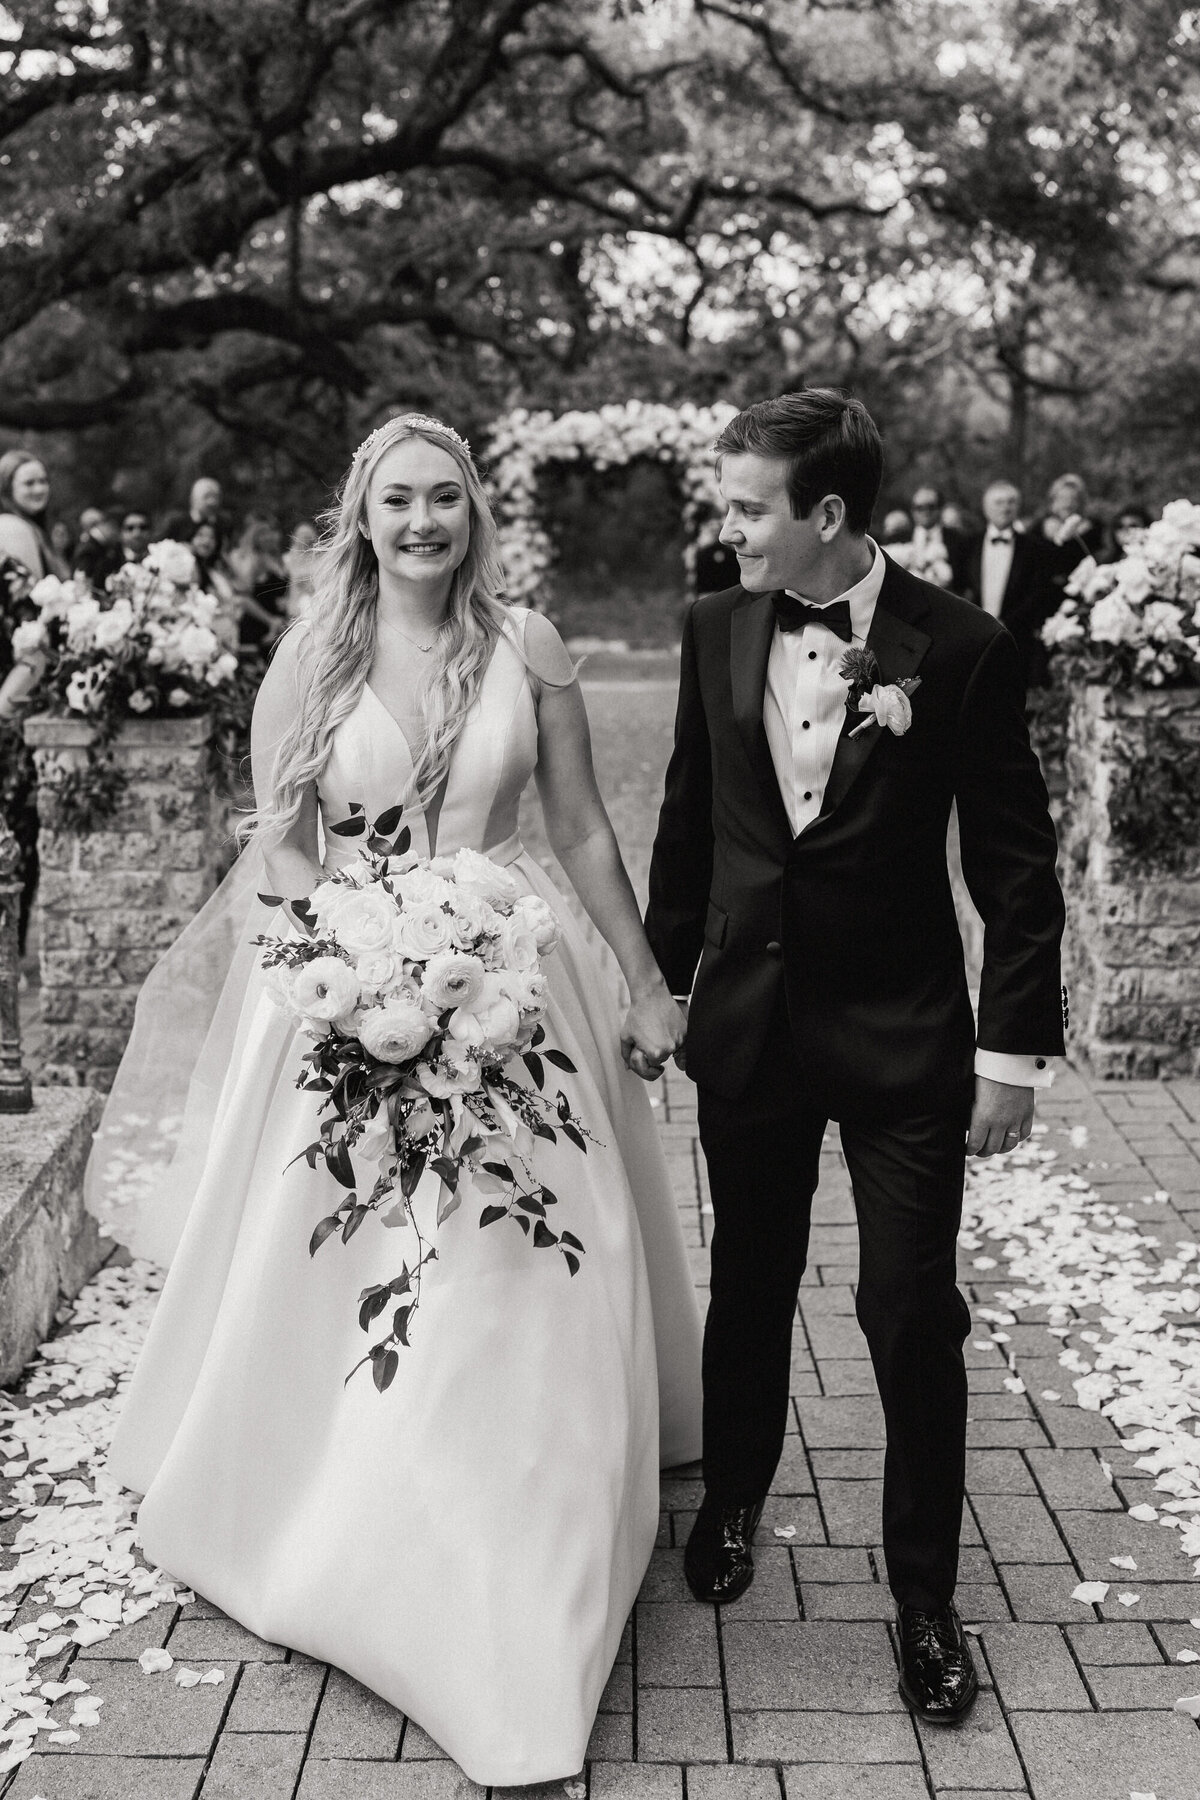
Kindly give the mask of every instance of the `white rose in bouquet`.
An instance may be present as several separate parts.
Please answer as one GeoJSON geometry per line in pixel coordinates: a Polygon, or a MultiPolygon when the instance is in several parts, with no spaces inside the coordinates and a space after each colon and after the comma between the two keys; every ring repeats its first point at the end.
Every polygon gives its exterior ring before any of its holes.
{"type": "Polygon", "coordinates": [[[1092,640],[1096,642],[1118,644],[1136,642],[1139,635],[1139,622],[1137,616],[1122,595],[1115,592],[1094,604],[1089,617],[1089,629],[1092,640]]]}
{"type": "Polygon", "coordinates": [[[399,875],[395,883],[396,889],[404,906],[441,905],[452,900],[454,896],[451,886],[443,877],[435,873],[429,867],[415,866],[399,875]]]}
{"type": "Polygon", "coordinates": [[[1049,618],[1042,627],[1041,635],[1044,643],[1052,648],[1082,639],[1085,635],[1084,625],[1071,606],[1064,606],[1049,618]]]}
{"type": "Polygon", "coordinates": [[[1174,531],[1189,548],[1200,549],[1200,504],[1186,499],[1180,499],[1168,503],[1163,509],[1161,522],[1174,531]]]}
{"type": "Polygon", "coordinates": [[[479,1061],[462,1047],[455,1046],[455,1053],[446,1055],[436,1064],[425,1063],[418,1065],[415,1075],[424,1091],[435,1098],[449,1098],[455,1095],[470,1093],[478,1089],[482,1078],[482,1070],[479,1061]]]}
{"type": "Polygon", "coordinates": [[[99,602],[89,595],[71,601],[64,614],[69,648],[76,652],[92,648],[95,626],[101,612],[99,602]]]}
{"type": "Polygon", "coordinates": [[[479,939],[495,933],[499,929],[500,917],[489,904],[477,895],[456,890],[450,917],[452,934],[457,945],[464,950],[473,948],[479,939]]]}
{"type": "Polygon", "coordinates": [[[405,974],[404,960],[398,952],[390,949],[380,949],[367,952],[356,959],[355,972],[363,989],[373,992],[405,997],[416,1001],[419,996],[419,989],[405,974]]]}
{"type": "Polygon", "coordinates": [[[452,1008],[472,1009],[484,999],[488,976],[483,964],[478,958],[458,951],[448,951],[431,957],[424,971],[421,985],[424,1001],[437,1014],[452,1008]]]}
{"type": "Polygon", "coordinates": [[[188,623],[178,634],[179,654],[186,663],[195,667],[204,667],[220,653],[220,644],[214,632],[206,626],[188,623]]]}
{"type": "Polygon", "coordinates": [[[534,970],[538,963],[538,947],[536,935],[522,916],[515,912],[511,917],[502,919],[498,936],[498,947],[504,967],[508,970],[524,973],[534,970]]]}
{"type": "Polygon", "coordinates": [[[46,575],[33,586],[30,595],[31,601],[38,606],[43,619],[64,616],[68,607],[77,597],[72,583],[67,583],[53,575],[46,575]]]}
{"type": "Polygon", "coordinates": [[[238,659],[232,652],[227,651],[219,655],[216,660],[205,672],[205,681],[211,686],[215,687],[231,679],[237,673],[238,659]]]}
{"type": "Polygon", "coordinates": [[[547,902],[535,895],[522,897],[515,910],[533,933],[538,951],[542,955],[553,953],[561,938],[561,927],[553,910],[547,902]]]}
{"type": "Polygon", "coordinates": [[[526,974],[503,974],[498,978],[503,992],[516,1004],[525,1022],[532,1025],[544,1018],[548,1007],[549,991],[545,975],[540,970],[526,974]]]}
{"type": "Polygon", "coordinates": [[[407,1062],[422,1050],[434,1032],[434,1024],[419,1005],[408,999],[395,999],[382,1006],[367,1009],[359,1020],[357,1035],[367,1052],[382,1061],[397,1064],[407,1062]]]}
{"type": "Polygon", "coordinates": [[[134,626],[135,621],[132,607],[128,601],[119,600],[110,608],[101,612],[94,624],[94,645],[99,650],[113,650],[128,637],[134,626]]]}
{"type": "Polygon", "coordinates": [[[191,696],[185,688],[177,687],[170,690],[168,694],[168,702],[172,707],[181,708],[191,703],[191,696]]]}
{"type": "Polygon", "coordinates": [[[519,891],[515,879],[502,867],[476,851],[463,847],[456,852],[452,863],[454,878],[460,891],[476,895],[494,908],[500,908],[510,904],[517,898],[519,891]]]}
{"type": "Polygon", "coordinates": [[[1140,605],[1154,592],[1156,583],[1149,566],[1140,554],[1126,557],[1118,566],[1118,581],[1114,592],[1120,595],[1123,600],[1132,605],[1140,605]]]}
{"type": "Polygon", "coordinates": [[[176,586],[185,588],[194,585],[197,579],[197,566],[195,556],[188,546],[169,539],[160,541],[150,546],[144,559],[145,563],[154,571],[176,586]]]}
{"type": "Polygon", "coordinates": [[[25,622],[17,626],[12,635],[11,643],[14,659],[20,659],[43,650],[48,644],[48,635],[45,625],[40,620],[25,622]]]}
{"type": "Polygon", "coordinates": [[[130,693],[128,699],[128,706],[133,712],[141,714],[151,711],[154,705],[154,696],[145,689],[137,689],[130,693]]]}
{"type": "Polygon", "coordinates": [[[360,988],[355,972],[341,958],[323,955],[300,965],[292,972],[288,988],[289,1000],[294,1010],[308,1018],[331,1022],[347,1013],[359,1002],[360,988]]]}
{"type": "Polygon", "coordinates": [[[1185,615],[1183,609],[1168,601],[1158,600],[1147,603],[1142,616],[1143,627],[1148,637],[1158,643],[1166,643],[1179,636],[1185,615]]]}
{"type": "Polygon", "coordinates": [[[452,935],[449,917],[438,903],[426,902],[406,907],[394,922],[392,941],[396,948],[416,960],[423,961],[451,947],[452,935]]]}
{"type": "Polygon", "coordinates": [[[391,949],[396,918],[395,904],[383,890],[376,886],[363,889],[335,884],[335,895],[321,910],[319,916],[322,924],[334,933],[340,946],[349,956],[356,957],[378,950],[391,949]]]}

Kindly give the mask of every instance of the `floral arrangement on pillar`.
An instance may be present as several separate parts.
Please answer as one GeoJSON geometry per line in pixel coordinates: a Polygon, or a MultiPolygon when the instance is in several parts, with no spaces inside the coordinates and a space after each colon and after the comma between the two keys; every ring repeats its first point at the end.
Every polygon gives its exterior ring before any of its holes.
{"type": "Polygon", "coordinates": [[[500,548],[512,599],[532,602],[554,559],[553,545],[540,521],[537,488],[539,469],[548,462],[586,460],[599,469],[622,466],[640,457],[671,463],[677,466],[683,494],[683,517],[688,539],[684,570],[690,586],[696,551],[716,538],[722,521],[712,454],[713,443],[738,409],[724,402],[707,408],[686,402],[678,406],[633,400],[586,411],[575,410],[560,414],[515,409],[494,422],[485,451],[490,490],[499,526],[500,548]]]}
{"type": "Polygon", "coordinates": [[[1056,678],[1069,692],[1062,869],[1068,908],[1067,973],[1073,991],[1074,1041],[1100,1075],[1134,1077],[1200,1072],[1200,505],[1182,498],[1169,504],[1120,562],[1098,567],[1090,557],[1072,574],[1064,603],[1042,628],[1056,678]]]}
{"type": "Polygon", "coordinates": [[[220,868],[213,747],[222,730],[233,729],[252,701],[230,639],[236,628],[198,584],[196,562],[187,546],[168,541],[152,546],[143,562],[125,565],[98,594],[86,582],[44,577],[28,595],[29,616],[13,633],[13,657],[36,673],[35,712],[23,729],[37,765],[40,875],[39,892],[43,1080],[107,1087],[127,1039],[138,989],[150,967],[215,886],[220,868]]]}

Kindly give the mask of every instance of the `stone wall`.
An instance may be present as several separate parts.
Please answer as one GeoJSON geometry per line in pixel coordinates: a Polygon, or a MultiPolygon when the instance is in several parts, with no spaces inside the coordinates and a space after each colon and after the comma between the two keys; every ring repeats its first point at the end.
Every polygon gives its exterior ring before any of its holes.
{"type": "Polygon", "coordinates": [[[52,783],[54,768],[83,765],[91,733],[85,722],[44,717],[28,720],[25,730],[38,766],[41,870],[38,896],[41,958],[42,1081],[108,1089],[126,1043],[140,986],[150,968],[213,891],[221,869],[221,829],[209,771],[209,719],[136,720],[124,727],[112,747],[115,760],[129,781],[115,814],[98,830],[83,834],[58,829],[52,783]]]}
{"type": "Polygon", "coordinates": [[[35,1087],[33,1111],[17,1115],[0,1115],[0,1387],[15,1380],[39,1344],[48,1336],[61,1297],[73,1298],[113,1249],[111,1242],[100,1238],[95,1220],[82,1207],[82,1177],[101,1107],[101,1096],[89,1090],[35,1087]]]}
{"type": "Polygon", "coordinates": [[[1200,743],[1200,690],[1188,689],[1122,694],[1091,685],[1073,691],[1066,754],[1067,795],[1063,813],[1061,871],[1069,911],[1064,960],[1072,1013],[1070,1049],[1102,1077],[1146,1077],[1200,1073],[1200,846],[1190,846],[1183,871],[1168,875],[1142,866],[1113,839],[1108,805],[1122,752],[1141,753],[1157,720],[1166,720],[1186,738],[1200,743]]]}

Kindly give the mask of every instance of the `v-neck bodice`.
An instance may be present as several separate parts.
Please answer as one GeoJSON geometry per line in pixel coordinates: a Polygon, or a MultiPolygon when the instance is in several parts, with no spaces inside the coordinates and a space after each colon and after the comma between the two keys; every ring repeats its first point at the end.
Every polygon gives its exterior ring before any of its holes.
{"type": "Polygon", "coordinates": [[[500,851],[505,861],[518,854],[517,821],[520,798],[537,762],[537,717],[521,648],[527,609],[513,607],[455,746],[440,791],[426,810],[417,806],[413,794],[413,755],[402,727],[367,684],[355,708],[336,729],[329,757],[318,784],[327,869],[354,860],[359,840],[331,833],[329,826],[348,816],[352,802],[362,805],[370,819],[398,804],[405,806],[404,821],[412,831],[412,847],[419,855],[448,854],[463,846],[489,853],[500,851]]]}

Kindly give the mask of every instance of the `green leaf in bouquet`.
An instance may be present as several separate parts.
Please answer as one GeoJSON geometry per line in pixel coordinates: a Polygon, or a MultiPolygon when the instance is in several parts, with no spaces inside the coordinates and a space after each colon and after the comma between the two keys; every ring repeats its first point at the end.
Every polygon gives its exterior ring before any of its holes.
{"type": "Polygon", "coordinates": [[[492,1205],[484,1209],[480,1219],[480,1229],[490,1225],[507,1216],[507,1207],[492,1205]]]}
{"type": "Polygon", "coordinates": [[[341,1220],[336,1216],[327,1216],[318,1223],[311,1236],[309,1246],[309,1255],[315,1255],[316,1251],[327,1238],[339,1229],[341,1220]]]}
{"type": "Polygon", "coordinates": [[[452,1157],[441,1155],[430,1161],[429,1166],[453,1193],[458,1187],[460,1172],[458,1162],[452,1157]]]}
{"type": "Polygon", "coordinates": [[[426,1155],[422,1150],[414,1154],[404,1165],[401,1171],[401,1191],[405,1199],[410,1199],[415,1192],[426,1166],[426,1155]]]}
{"type": "Polygon", "coordinates": [[[460,1151],[460,1155],[468,1157],[476,1153],[483,1145],[484,1139],[474,1133],[463,1141],[460,1151]]]}
{"type": "Polygon", "coordinates": [[[393,1278],[389,1285],[389,1291],[393,1296],[398,1298],[410,1291],[412,1284],[412,1277],[406,1263],[399,1277],[393,1278]]]}
{"type": "Polygon", "coordinates": [[[541,1058],[535,1053],[531,1051],[523,1054],[522,1059],[539,1091],[543,1089],[545,1080],[543,1064],[541,1058]]]}
{"type": "Polygon", "coordinates": [[[530,1219],[521,1213],[517,1212],[510,1215],[526,1236],[528,1236],[530,1231],[530,1219]]]}
{"type": "Polygon", "coordinates": [[[508,1183],[513,1183],[515,1179],[510,1167],[505,1163],[488,1161],[482,1164],[483,1170],[497,1178],[508,1183]]]}
{"type": "Polygon", "coordinates": [[[373,1359],[372,1374],[377,1390],[381,1392],[385,1391],[395,1377],[399,1364],[398,1355],[394,1349],[389,1349],[383,1356],[373,1359]]]}
{"type": "Polygon", "coordinates": [[[270,908],[278,908],[285,904],[284,897],[260,892],[257,896],[258,900],[264,905],[270,908]]]}
{"type": "Polygon", "coordinates": [[[517,1206],[527,1212],[536,1214],[544,1219],[547,1210],[541,1200],[530,1194],[517,1196],[516,1201],[517,1206]]]}
{"type": "Polygon", "coordinates": [[[533,1238],[534,1246],[538,1248],[552,1247],[558,1244],[558,1238],[540,1218],[535,1224],[533,1238]]]}
{"type": "Polygon", "coordinates": [[[583,1254],[584,1252],[584,1246],[580,1240],[572,1233],[565,1229],[560,1235],[560,1240],[562,1244],[567,1245],[583,1254]]]}
{"type": "Polygon", "coordinates": [[[363,1301],[359,1311],[359,1326],[364,1331],[369,1330],[372,1323],[379,1316],[389,1303],[391,1297],[387,1287],[371,1294],[363,1301]]]}
{"type": "Polygon", "coordinates": [[[299,899],[291,902],[292,910],[295,916],[307,924],[315,925],[315,913],[306,899],[299,899]]]}
{"type": "Polygon", "coordinates": [[[437,1226],[442,1225],[460,1206],[462,1202],[462,1196],[452,1190],[447,1192],[444,1198],[440,1201],[437,1213],[437,1226]]]}
{"type": "Polygon", "coordinates": [[[413,1308],[411,1304],[396,1310],[393,1321],[393,1332],[404,1347],[409,1347],[408,1329],[413,1308]]]}
{"type": "Polygon", "coordinates": [[[357,1204],[350,1210],[342,1230],[342,1240],[345,1245],[355,1233],[370,1210],[366,1205],[357,1204]]]}
{"type": "Polygon", "coordinates": [[[564,1251],[563,1254],[571,1275],[573,1277],[578,1273],[580,1266],[579,1258],[569,1251],[564,1251]]]}
{"type": "Polygon", "coordinates": [[[560,1050],[553,1048],[545,1048],[544,1053],[547,1060],[560,1070],[569,1074],[577,1073],[576,1067],[569,1057],[560,1050]]]}
{"type": "Polygon", "coordinates": [[[539,1190],[540,1196],[547,1206],[558,1204],[558,1196],[542,1183],[539,1190]]]}
{"type": "Polygon", "coordinates": [[[554,1129],[543,1120],[531,1120],[530,1128],[535,1136],[545,1139],[553,1143],[557,1143],[557,1135],[554,1129]]]}
{"type": "Polygon", "coordinates": [[[531,1044],[534,1049],[538,1048],[545,1042],[545,1032],[543,1027],[539,1024],[536,1028],[531,1039],[531,1044]]]}
{"type": "Polygon", "coordinates": [[[362,836],[367,830],[367,822],[363,816],[354,816],[348,819],[330,824],[328,830],[332,833],[343,837],[362,836]]]}
{"type": "Polygon", "coordinates": [[[586,1155],[587,1149],[586,1141],[576,1127],[568,1120],[563,1120],[562,1129],[567,1139],[586,1155]]]}
{"type": "Polygon", "coordinates": [[[404,827],[397,836],[392,847],[392,854],[403,855],[409,850],[411,843],[411,831],[408,827],[404,827]]]}
{"type": "Polygon", "coordinates": [[[325,1162],[329,1171],[341,1185],[351,1190],[355,1189],[356,1181],[349,1153],[344,1140],[340,1138],[326,1144],[324,1151],[325,1162]]]}
{"type": "Polygon", "coordinates": [[[377,817],[374,822],[373,829],[376,834],[390,838],[399,824],[403,814],[403,805],[397,805],[388,809],[377,817]]]}

